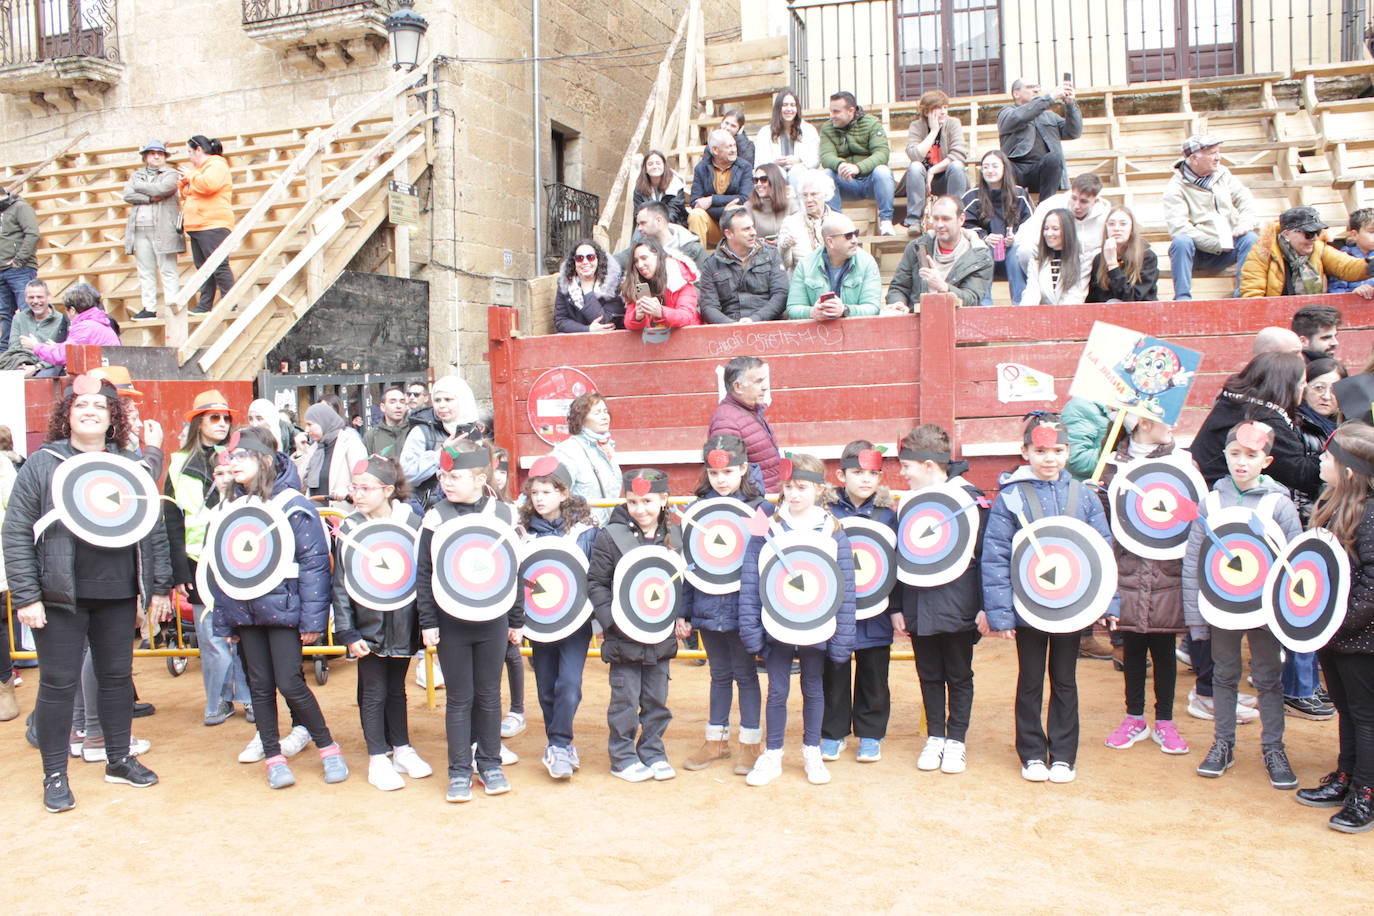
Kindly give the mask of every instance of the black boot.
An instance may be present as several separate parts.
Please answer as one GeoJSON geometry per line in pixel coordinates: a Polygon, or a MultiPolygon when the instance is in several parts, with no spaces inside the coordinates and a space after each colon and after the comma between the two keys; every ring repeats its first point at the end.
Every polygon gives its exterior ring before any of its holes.
{"type": "Polygon", "coordinates": [[[1329,826],[1338,831],[1349,833],[1362,833],[1374,828],[1374,789],[1369,786],[1352,785],[1343,808],[1329,820],[1329,826]]]}
{"type": "Polygon", "coordinates": [[[1300,789],[1296,794],[1296,798],[1299,803],[1313,807],[1339,807],[1344,805],[1350,786],[1351,778],[1349,773],[1338,769],[1326,775],[1320,782],[1319,787],[1300,789]]]}

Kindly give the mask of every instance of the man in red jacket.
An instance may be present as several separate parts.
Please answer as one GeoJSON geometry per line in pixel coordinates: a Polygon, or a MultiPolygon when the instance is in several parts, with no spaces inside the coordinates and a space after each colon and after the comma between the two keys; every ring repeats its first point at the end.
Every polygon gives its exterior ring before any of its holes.
{"type": "Polygon", "coordinates": [[[759,468],[766,492],[776,492],[780,482],[780,455],[776,439],[763,413],[769,401],[769,376],[767,364],[757,357],[741,356],[732,359],[726,364],[723,380],[727,394],[712,413],[707,437],[725,434],[738,436],[745,444],[749,463],[759,468]]]}

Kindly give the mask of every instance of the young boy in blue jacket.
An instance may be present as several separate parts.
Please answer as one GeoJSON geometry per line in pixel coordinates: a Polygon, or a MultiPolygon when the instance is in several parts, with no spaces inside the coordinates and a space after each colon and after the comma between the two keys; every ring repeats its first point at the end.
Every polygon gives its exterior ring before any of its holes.
{"type": "MultiPolygon", "coordinates": [[[[1037,629],[1014,613],[1011,573],[1012,539],[1018,528],[1034,519],[1063,514],[1084,521],[1111,543],[1111,532],[1100,500],[1067,472],[1068,431],[1059,414],[1035,411],[1024,426],[1022,455],[1028,464],[1002,476],[998,495],[991,509],[983,543],[982,568],[984,608],[990,630],[1000,632],[1015,628],[1018,668],[1015,708],[1016,747],[1022,763],[1022,777],[1032,782],[1068,783],[1074,780],[1079,731],[1076,671],[1080,633],[1053,634],[1037,629]],[[1051,688],[1047,727],[1041,723],[1041,713],[1047,658],[1051,688]]],[[[1117,615],[1118,599],[1114,596],[1106,618],[1113,621],[1117,615]]]]}
{"type": "MultiPolygon", "coordinates": [[[[1346,244],[1341,250],[1343,254],[1362,259],[1368,259],[1374,252],[1374,208],[1361,208],[1352,212],[1348,220],[1346,244]]],[[[1331,276],[1328,282],[1328,293],[1346,293],[1353,292],[1365,298],[1374,298],[1374,280],[1366,280],[1357,282],[1347,281],[1331,276]]]]}

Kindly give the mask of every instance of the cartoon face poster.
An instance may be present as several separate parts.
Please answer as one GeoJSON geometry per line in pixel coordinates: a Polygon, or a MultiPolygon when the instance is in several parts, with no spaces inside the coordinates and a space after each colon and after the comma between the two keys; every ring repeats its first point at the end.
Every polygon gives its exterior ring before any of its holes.
{"type": "Polygon", "coordinates": [[[1078,365],[1070,390],[1071,396],[1089,399],[1113,409],[1122,409],[1139,416],[1162,421],[1171,425],[1177,423],[1201,359],[1201,353],[1139,332],[1101,322],[1095,322],[1078,365]]]}

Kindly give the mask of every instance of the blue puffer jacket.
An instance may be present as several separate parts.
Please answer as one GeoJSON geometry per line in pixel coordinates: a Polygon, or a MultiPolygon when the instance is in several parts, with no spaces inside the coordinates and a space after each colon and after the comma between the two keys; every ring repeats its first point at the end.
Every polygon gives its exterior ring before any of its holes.
{"type": "MultiPolygon", "coordinates": [[[[759,587],[759,556],[765,542],[765,537],[753,537],[748,545],[742,567],[739,597],[739,630],[742,643],[750,653],[766,655],[766,647],[779,644],[767,635],[763,625],[759,587]]],[[[828,641],[811,647],[825,650],[832,661],[839,663],[848,659],[852,651],[855,628],[854,568],[852,551],[847,537],[837,522],[827,516],[821,530],[832,535],[837,544],[837,560],[844,579],[844,600],[837,615],[835,633],[828,641]]],[[[775,516],[770,530],[775,537],[791,528],[780,510],[775,516]]]]}
{"type": "MultiPolygon", "coordinates": [[[[1082,487],[1075,517],[1091,526],[1111,544],[1113,539],[1100,501],[1095,494],[1062,470],[1055,481],[1044,481],[1036,477],[1028,466],[1022,466],[1000,480],[1001,488],[990,512],[984,537],[981,567],[984,607],[991,630],[1002,631],[1027,624],[1015,614],[1010,577],[1011,540],[1020,525],[1013,510],[1006,504],[1009,488],[1019,493],[1020,488],[1012,486],[1027,480],[1039,495],[1045,516],[1066,513],[1070,484],[1082,487]]],[[[1106,617],[1118,617],[1119,598],[1114,594],[1106,617]]],[[[1023,509],[1023,515],[1030,521],[1030,515],[1023,509]]]]}
{"type": "MultiPolygon", "coordinates": [[[[275,589],[260,597],[247,601],[231,600],[214,585],[213,629],[216,636],[229,636],[240,626],[272,626],[293,628],[303,633],[323,633],[326,628],[332,592],[329,543],[322,521],[314,505],[296,491],[283,505],[295,540],[294,560],[298,566],[298,577],[288,577],[275,589]]],[[[278,475],[273,488],[273,496],[292,489],[291,480],[300,480],[291,462],[282,452],[275,457],[278,475]]]]}
{"type": "MultiPolygon", "coordinates": [[[[694,628],[718,632],[729,632],[739,630],[738,591],[720,595],[709,594],[699,591],[688,581],[684,580],[683,603],[680,617],[689,621],[694,628]]],[[[772,515],[777,507],[768,500],[751,501],[740,499],[753,508],[762,507],[767,514],[772,515]]],[[[684,539],[691,536],[690,530],[683,530],[684,539]]],[[[704,498],[717,498],[714,493],[704,498]]],[[[737,493],[731,496],[740,500],[737,493]]]]}
{"type": "MultiPolygon", "coordinates": [[[[854,506],[845,488],[836,488],[836,502],[829,509],[838,520],[853,516],[861,516],[896,530],[897,515],[890,503],[890,498],[883,489],[859,506],[854,506]]],[[[856,650],[891,645],[893,641],[893,629],[890,614],[896,611],[898,602],[893,600],[889,609],[865,620],[855,620],[855,635],[852,648],[856,650]]]]}

